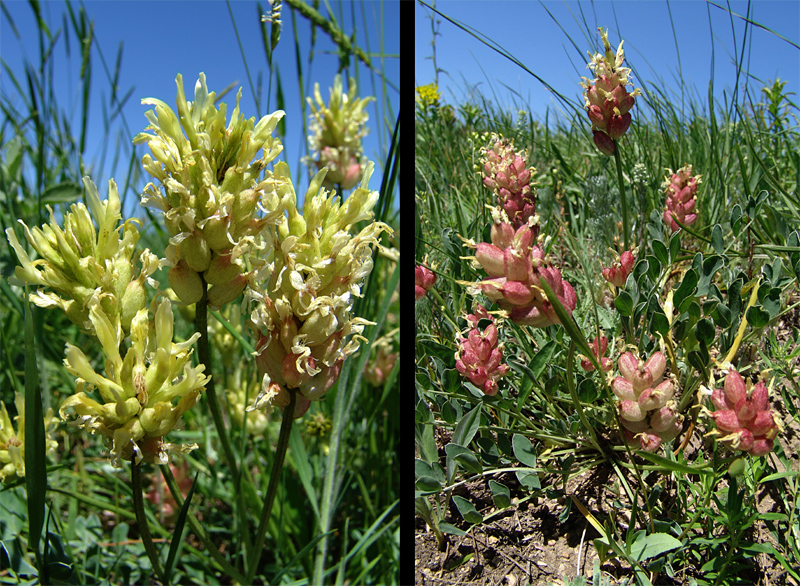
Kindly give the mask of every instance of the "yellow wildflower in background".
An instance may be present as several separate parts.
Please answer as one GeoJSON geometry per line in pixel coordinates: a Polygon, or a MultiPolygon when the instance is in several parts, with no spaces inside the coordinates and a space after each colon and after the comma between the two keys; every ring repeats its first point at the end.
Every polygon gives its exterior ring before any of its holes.
{"type": "MultiPolygon", "coordinates": [[[[15,418],[17,426],[15,431],[4,403],[0,402],[0,481],[8,483],[25,476],[24,452],[25,448],[25,405],[23,393],[15,393],[15,403],[18,414],[15,418]]],[[[46,453],[52,453],[58,444],[52,437],[52,431],[56,424],[52,409],[48,409],[44,416],[44,420],[46,443],[46,453]]]]}
{"type": "Polygon", "coordinates": [[[417,87],[416,92],[417,96],[415,101],[424,108],[429,107],[435,107],[439,105],[440,93],[438,87],[435,83],[417,87]]]}

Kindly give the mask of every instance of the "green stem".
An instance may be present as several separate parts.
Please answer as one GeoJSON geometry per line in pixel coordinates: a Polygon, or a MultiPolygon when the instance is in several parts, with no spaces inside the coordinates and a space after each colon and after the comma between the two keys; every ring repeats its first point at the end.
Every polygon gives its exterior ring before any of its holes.
{"type": "Polygon", "coordinates": [[[618,141],[614,141],[615,146],[614,153],[616,164],[620,196],[620,200],[622,211],[623,224],[622,245],[620,252],[628,250],[628,240],[630,236],[627,209],[627,205],[625,199],[625,191],[620,152],[620,146],[618,141]]]}
{"type": "Polygon", "coordinates": [[[296,401],[296,391],[292,389],[287,389],[290,396],[290,403],[284,408],[281,426],[267,492],[264,503],[255,542],[251,550],[247,574],[243,584],[252,584],[257,570],[263,544],[265,539],[272,507],[275,499],[287,449],[294,416],[296,401]]]}
{"type": "Polygon", "coordinates": [[[134,452],[131,459],[132,491],[136,520],[145,550],[151,562],[154,571],[162,583],[168,584],[160,563],[158,551],[155,548],[146,518],[144,509],[142,491],[140,466],[136,461],[136,452],[134,452]]]}
{"type": "Polygon", "coordinates": [[[201,300],[196,303],[195,330],[201,334],[197,343],[198,347],[198,359],[205,367],[205,374],[210,377],[206,385],[206,395],[213,420],[230,471],[229,475],[233,481],[235,494],[239,502],[238,510],[241,534],[244,540],[245,552],[249,550],[249,528],[247,522],[243,500],[244,496],[241,489],[241,478],[232,446],[223,418],[218,397],[215,388],[215,380],[211,373],[210,346],[208,336],[208,308],[207,285],[201,273],[203,292],[201,300]]]}
{"type": "MultiPolygon", "coordinates": [[[[236,582],[245,583],[244,576],[236,570],[218,550],[216,546],[212,543],[202,526],[190,512],[186,517],[195,534],[202,542],[206,550],[219,565],[223,571],[229,575],[236,582]]],[[[179,507],[182,508],[184,503],[184,498],[178,487],[170,468],[169,465],[161,465],[160,467],[162,474],[173,497],[179,507]]]]}

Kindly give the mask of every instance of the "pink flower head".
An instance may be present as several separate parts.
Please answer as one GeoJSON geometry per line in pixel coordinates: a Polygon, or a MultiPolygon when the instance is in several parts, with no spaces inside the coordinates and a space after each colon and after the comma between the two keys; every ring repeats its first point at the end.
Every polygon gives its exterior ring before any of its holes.
{"type": "Polygon", "coordinates": [[[622,254],[619,261],[613,264],[611,267],[602,269],[602,274],[604,279],[618,288],[624,287],[628,276],[631,272],[635,263],[636,259],[632,251],[625,250],[622,254]]]}
{"type": "Polygon", "coordinates": [[[585,107],[592,126],[594,144],[604,155],[613,156],[616,149],[615,141],[626,133],[631,123],[630,109],[635,105],[635,97],[641,94],[638,88],[629,93],[626,86],[631,84],[629,80],[631,69],[622,66],[624,55],[621,41],[615,55],[608,40],[608,33],[600,28],[601,37],[604,44],[604,54],[590,54],[591,60],[588,66],[594,71],[595,76],[593,80],[583,79],[585,107]]]}
{"type": "Polygon", "coordinates": [[[508,373],[509,366],[502,364],[503,352],[502,344],[498,344],[498,332],[494,319],[481,305],[477,305],[475,313],[465,316],[469,326],[466,338],[458,337],[459,348],[456,353],[456,368],[464,376],[487,395],[495,395],[498,391],[497,380],[508,373]],[[480,319],[488,319],[492,321],[483,331],[479,328],[478,323],[480,319]]]}
{"type": "Polygon", "coordinates": [[[536,198],[530,181],[535,173],[534,167],[526,168],[527,153],[523,151],[516,151],[512,140],[503,138],[493,135],[490,146],[480,149],[483,155],[482,164],[482,169],[484,176],[483,182],[485,186],[496,194],[499,204],[508,217],[514,229],[528,223],[529,219],[535,216],[535,202],[536,198]]]}
{"type": "Polygon", "coordinates": [[[654,452],[665,441],[672,440],[682,432],[683,417],[677,410],[677,403],[673,399],[675,392],[675,385],[672,378],[662,380],[666,365],[666,359],[662,352],[654,352],[647,361],[640,360],[629,351],[620,356],[618,364],[621,375],[612,380],[611,387],[618,399],[617,406],[622,426],[623,437],[628,443],[649,452],[654,452]]]}
{"type": "MultiPolygon", "coordinates": [[[[602,356],[606,353],[608,342],[605,336],[596,337],[593,342],[589,345],[594,355],[600,363],[603,372],[609,372],[613,367],[613,363],[610,358],[602,356]]],[[[587,358],[584,358],[581,362],[581,367],[588,372],[592,372],[595,368],[591,361],[587,358]]]]}
{"type": "Polygon", "coordinates": [[[686,164],[674,174],[671,169],[663,184],[666,194],[666,207],[663,218],[665,223],[675,232],[680,228],[675,219],[685,225],[691,225],[698,217],[695,209],[697,186],[701,179],[700,175],[693,176],[692,165],[686,164]]]}
{"type": "Polygon", "coordinates": [[[511,320],[518,324],[536,327],[543,327],[561,322],[541,286],[542,281],[547,283],[567,312],[571,314],[578,302],[572,285],[562,279],[561,273],[545,256],[542,250],[534,244],[534,233],[531,226],[524,224],[515,230],[511,224],[500,222],[494,225],[491,232],[492,244],[485,243],[473,244],[476,260],[490,277],[476,283],[469,283],[507,311],[511,320]]]}
{"type": "Polygon", "coordinates": [[[437,279],[436,274],[426,267],[420,265],[415,267],[415,298],[417,301],[426,295],[427,291],[433,287],[437,279]]]}
{"type": "Polygon", "coordinates": [[[769,408],[768,391],[764,382],[758,382],[748,394],[745,381],[736,370],[731,369],[725,378],[724,389],[717,389],[712,392],[711,401],[716,410],[708,413],[714,421],[721,440],[734,449],[740,450],[756,456],[767,454],[772,450],[775,438],[780,431],[776,414],[769,408]]]}

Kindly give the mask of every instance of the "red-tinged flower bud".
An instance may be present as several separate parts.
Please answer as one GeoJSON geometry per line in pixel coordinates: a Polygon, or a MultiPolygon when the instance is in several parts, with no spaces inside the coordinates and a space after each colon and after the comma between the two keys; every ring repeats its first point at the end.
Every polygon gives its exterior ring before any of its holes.
{"type": "Polygon", "coordinates": [[[494,343],[484,335],[495,326],[490,325],[485,332],[482,333],[476,329],[471,330],[468,334],[468,341],[479,362],[486,362],[491,355],[491,352],[497,340],[495,331],[494,343]]]}
{"type": "Polygon", "coordinates": [[[601,153],[607,156],[614,156],[616,147],[614,142],[603,130],[593,130],[593,142],[601,153]]]}
{"type": "Polygon", "coordinates": [[[607,130],[608,136],[613,140],[618,139],[626,133],[631,123],[632,118],[630,113],[627,113],[620,116],[618,115],[613,115],[608,123],[607,130]]]}
{"type": "Polygon", "coordinates": [[[478,243],[475,250],[475,256],[476,260],[490,277],[501,277],[505,275],[504,262],[504,251],[494,245],[486,243],[478,243]]]}
{"type": "Polygon", "coordinates": [[[507,248],[504,252],[504,270],[506,279],[513,281],[526,282],[528,277],[528,273],[531,268],[531,264],[525,254],[513,248],[507,248]]]}
{"type": "Polygon", "coordinates": [[[754,442],[753,446],[749,453],[754,456],[762,456],[767,454],[772,451],[774,443],[772,439],[760,438],[756,438],[754,442]]]}
{"type": "Polygon", "coordinates": [[[508,281],[503,285],[502,290],[503,298],[509,303],[516,306],[527,306],[534,300],[534,294],[528,286],[517,281],[508,281]]]}
{"type": "Polygon", "coordinates": [[[721,410],[732,409],[735,405],[728,402],[726,394],[723,389],[715,389],[712,393],[710,398],[712,403],[717,410],[721,410]]]}
{"type": "Polygon", "coordinates": [[[217,309],[235,300],[243,291],[247,283],[247,277],[240,274],[226,283],[219,285],[215,285],[210,288],[208,292],[208,303],[210,307],[217,309]]]}
{"type": "Polygon", "coordinates": [[[639,396],[638,401],[643,410],[650,411],[657,409],[661,409],[674,396],[674,386],[671,380],[666,380],[654,388],[645,389],[639,396]]]}
{"type": "Polygon", "coordinates": [[[621,417],[620,422],[623,427],[635,433],[639,433],[647,430],[650,426],[647,418],[637,422],[630,421],[621,417]]]}
{"type": "Polygon", "coordinates": [[[752,432],[747,429],[741,429],[730,436],[730,444],[732,448],[748,452],[754,447],[754,442],[755,440],[752,432]]]}
{"type": "Polygon", "coordinates": [[[669,441],[675,438],[682,432],[683,426],[683,416],[679,415],[676,420],[671,427],[664,431],[659,434],[663,441],[669,441]]]}
{"type": "Polygon", "coordinates": [[[748,424],[747,427],[753,434],[755,436],[767,435],[776,425],[771,410],[765,410],[757,413],[752,423],[748,424]]]}
{"type": "Polygon", "coordinates": [[[659,351],[653,354],[647,361],[644,366],[650,373],[654,381],[654,382],[660,380],[664,372],[666,365],[666,359],[663,353],[659,351]]]}
{"type": "Polygon", "coordinates": [[[711,413],[711,416],[720,430],[731,432],[738,431],[742,426],[734,411],[732,410],[724,410],[711,413]]]}
{"type": "Polygon", "coordinates": [[[734,409],[738,419],[742,425],[747,425],[753,421],[756,415],[756,411],[751,400],[748,398],[744,398],[739,401],[734,409]]]}
{"type": "Polygon", "coordinates": [[[190,304],[200,301],[203,295],[203,283],[198,273],[187,265],[185,261],[181,260],[175,267],[170,268],[168,275],[170,285],[178,297],[183,303],[190,304]]]}
{"type": "Polygon", "coordinates": [[[435,284],[437,277],[431,270],[423,266],[415,266],[415,295],[417,301],[422,298],[435,284]]]}
{"type": "Polygon", "coordinates": [[[227,219],[221,219],[218,211],[217,214],[208,219],[205,223],[202,230],[203,236],[211,250],[223,250],[231,248],[233,245],[231,238],[228,234],[228,229],[231,222],[227,219]]]}
{"type": "Polygon", "coordinates": [[[642,410],[636,401],[626,400],[622,400],[617,402],[619,413],[621,418],[630,421],[641,421],[646,418],[647,413],[642,410]]]}
{"type": "Polygon", "coordinates": [[[639,364],[639,360],[630,352],[624,352],[618,360],[618,367],[623,377],[630,382],[633,378],[638,370],[639,364]]]}
{"type": "Polygon", "coordinates": [[[725,378],[724,384],[724,388],[726,396],[726,403],[732,408],[747,396],[747,392],[745,382],[740,374],[735,370],[731,369],[725,378]]]}
{"type": "Polygon", "coordinates": [[[606,120],[603,112],[599,106],[595,105],[591,105],[588,111],[588,115],[591,122],[600,130],[606,130],[606,120]]]}
{"type": "Polygon", "coordinates": [[[762,382],[758,382],[751,391],[751,400],[756,411],[765,411],[769,409],[768,392],[766,385],[762,382]]]}
{"type": "Polygon", "coordinates": [[[640,433],[638,436],[642,450],[646,452],[653,453],[661,446],[662,438],[651,429],[640,433]]]}
{"type": "Polygon", "coordinates": [[[612,390],[619,399],[625,401],[636,401],[637,399],[632,384],[626,379],[622,377],[615,377],[611,384],[612,390]]]}
{"type": "Polygon", "coordinates": [[[641,446],[636,436],[640,432],[635,432],[623,427],[621,430],[623,438],[628,445],[632,447],[636,447],[641,446]]]}
{"type": "Polygon", "coordinates": [[[650,417],[650,424],[653,430],[660,433],[665,431],[672,427],[678,419],[679,415],[675,410],[676,404],[672,402],[656,410],[650,417]]]}
{"type": "Polygon", "coordinates": [[[624,287],[628,276],[631,272],[635,263],[635,257],[631,252],[626,250],[621,255],[619,262],[614,263],[611,267],[602,269],[602,274],[604,279],[619,288],[624,287]]]}

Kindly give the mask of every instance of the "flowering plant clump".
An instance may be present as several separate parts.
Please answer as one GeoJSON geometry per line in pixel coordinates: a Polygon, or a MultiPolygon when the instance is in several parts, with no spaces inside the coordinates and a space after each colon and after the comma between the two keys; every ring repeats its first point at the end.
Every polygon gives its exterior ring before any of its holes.
{"type": "Polygon", "coordinates": [[[677,403],[673,399],[675,392],[675,384],[671,378],[661,381],[667,362],[662,352],[656,352],[646,361],[639,360],[630,352],[626,352],[617,360],[621,375],[613,379],[611,387],[618,399],[617,406],[621,420],[623,437],[629,444],[638,445],[646,452],[655,452],[663,441],[674,439],[682,431],[683,417],[677,411],[677,403]]]}
{"type": "Polygon", "coordinates": [[[620,256],[619,260],[607,268],[605,267],[602,268],[602,275],[604,279],[613,285],[618,288],[624,287],[628,276],[631,272],[635,263],[636,259],[635,255],[636,251],[631,251],[625,250],[620,256]]]}
{"type": "Polygon", "coordinates": [[[776,415],[769,407],[768,390],[764,382],[760,381],[748,392],[744,379],[735,369],[731,368],[725,378],[723,389],[715,389],[709,397],[716,410],[706,412],[714,421],[717,429],[711,432],[733,448],[749,453],[754,456],[762,456],[773,450],[774,440],[780,430],[776,415]]]}
{"type": "Polygon", "coordinates": [[[475,249],[475,261],[490,277],[475,283],[461,283],[471,286],[473,293],[482,292],[508,313],[508,317],[517,324],[542,327],[561,322],[541,286],[541,281],[546,282],[567,312],[571,314],[578,302],[573,287],[561,277],[561,273],[544,254],[541,248],[534,244],[534,233],[532,227],[526,224],[516,229],[508,222],[496,221],[491,230],[491,244],[466,242],[475,249]]]}
{"type": "MultiPolygon", "coordinates": [[[[382,232],[392,232],[386,224],[373,221],[373,209],[379,194],[368,187],[374,164],[368,162],[360,186],[341,204],[337,196],[322,187],[328,169],[322,169],[313,179],[305,196],[302,216],[296,209],[296,198],[291,182],[285,184],[290,197],[289,215],[280,222],[266,262],[254,280],[259,285],[249,289],[250,325],[258,337],[256,362],[264,377],[261,391],[250,409],[273,404],[283,406],[288,403],[285,388],[298,390],[295,416],[299,417],[306,412],[312,400],[320,400],[337,380],[343,360],[358,349],[363,327],[372,323],[352,314],[353,297],[359,296],[361,283],[372,270],[372,252],[382,232]],[[357,235],[351,233],[352,225],[365,220],[369,222],[357,235]]],[[[275,174],[289,178],[289,166],[282,162],[276,165],[275,174]]]]}
{"type": "Polygon", "coordinates": [[[497,381],[508,372],[509,368],[506,364],[502,364],[503,354],[503,344],[498,342],[498,332],[495,322],[495,318],[489,314],[483,306],[477,304],[473,313],[465,316],[469,325],[466,338],[458,336],[457,341],[459,346],[456,352],[456,368],[464,376],[487,395],[495,395],[498,391],[497,381]],[[481,319],[491,321],[482,331],[478,325],[481,319]]]}
{"type": "MultiPolygon", "coordinates": [[[[15,430],[4,403],[0,402],[0,482],[10,483],[25,476],[25,402],[23,393],[16,393],[14,401],[18,414],[15,418],[17,425],[15,430]]],[[[46,435],[46,453],[52,453],[58,444],[51,436],[57,422],[52,409],[48,409],[44,416],[44,423],[46,435]]]]}
{"type": "Polygon", "coordinates": [[[695,207],[697,188],[701,181],[702,175],[693,175],[692,166],[688,163],[675,173],[670,170],[664,181],[663,186],[666,192],[666,208],[663,215],[664,221],[674,232],[678,230],[679,226],[676,220],[685,225],[690,225],[696,221],[697,215],[695,207]]]}
{"type": "MultiPolygon", "coordinates": [[[[593,342],[589,344],[593,354],[600,363],[602,372],[609,372],[613,367],[613,363],[610,358],[603,355],[607,352],[608,341],[605,336],[595,337],[593,342]]],[[[590,372],[595,371],[595,366],[588,358],[584,357],[581,361],[581,366],[585,371],[590,372]]]]}
{"type": "Polygon", "coordinates": [[[436,274],[425,266],[419,265],[415,267],[415,300],[419,300],[425,296],[430,289],[434,286],[437,279],[436,274]]]}
{"type": "Polygon", "coordinates": [[[362,140],[368,131],[365,125],[368,118],[366,107],[373,97],[357,98],[357,88],[353,79],[349,80],[349,90],[347,94],[343,94],[341,76],[337,75],[330,93],[329,105],[324,104],[317,83],[314,89],[314,100],[306,98],[312,112],[310,128],[309,145],[312,152],[311,160],[318,170],[327,168],[328,172],[324,180],[324,186],[329,189],[338,185],[340,189],[351,189],[358,184],[361,178],[365,162],[363,155],[362,140]]]}
{"type": "Polygon", "coordinates": [[[202,298],[209,284],[208,300],[211,307],[220,307],[236,298],[243,290],[250,276],[244,258],[253,248],[256,236],[266,225],[274,225],[283,214],[287,205],[280,195],[287,192],[278,187],[288,179],[275,176],[264,167],[284,149],[279,139],[270,136],[285,112],[277,111],[255,122],[255,118],[245,119],[239,110],[240,88],[230,122],[226,127],[227,104],[215,105],[216,94],[207,90],[205,75],[201,73],[195,87],[194,103],[185,99],[182,75],[177,76],[177,115],[166,103],[154,98],[143,99],[141,103],[156,106],[145,114],[150,122],[146,130],[135,137],[134,144],[147,143],[153,155],[144,155],[143,167],[161,184],[147,183],[141,204],[164,211],[164,221],[171,236],[166,252],[166,265],[170,267],[168,282],[183,303],[195,303],[202,298]],[[263,149],[263,155],[256,159],[256,154],[263,149]]]}
{"type": "MultiPolygon", "coordinates": [[[[529,222],[535,215],[535,193],[532,189],[531,180],[536,170],[532,167],[526,168],[527,153],[523,151],[516,151],[512,140],[493,135],[490,145],[481,149],[482,158],[481,167],[484,176],[482,184],[495,193],[502,208],[505,212],[515,229],[529,222]]],[[[534,232],[538,230],[537,225],[534,232]]]]}
{"type": "Polygon", "coordinates": [[[604,46],[604,54],[590,54],[591,60],[587,66],[596,74],[593,80],[583,79],[585,107],[592,125],[594,143],[602,153],[608,156],[615,155],[615,141],[626,133],[631,123],[630,109],[635,105],[635,97],[641,93],[638,88],[629,93],[625,85],[633,85],[630,81],[631,69],[622,66],[625,59],[621,41],[615,55],[608,40],[608,32],[601,28],[599,29],[604,46]]]}

